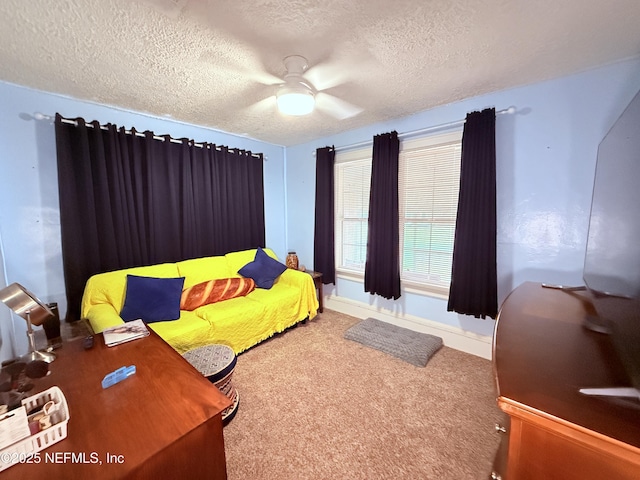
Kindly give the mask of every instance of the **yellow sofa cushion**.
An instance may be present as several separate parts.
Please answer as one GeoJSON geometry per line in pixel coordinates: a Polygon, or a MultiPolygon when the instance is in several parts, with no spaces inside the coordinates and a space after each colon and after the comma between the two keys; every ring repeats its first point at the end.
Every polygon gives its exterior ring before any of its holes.
{"type": "Polygon", "coordinates": [[[202,319],[208,322],[213,332],[214,338],[222,339],[218,343],[223,343],[233,348],[235,353],[239,353],[269,337],[274,333],[273,326],[268,323],[265,318],[265,305],[248,300],[248,296],[233,299],[223,302],[206,305],[195,310],[194,313],[202,319]]]}
{"type": "Polygon", "coordinates": [[[224,278],[239,277],[237,270],[233,271],[230,267],[225,256],[215,256],[211,257],[205,257],[186,260],[176,263],[179,274],[185,278],[184,289],[188,288],[206,281],[224,278]]]}
{"type": "Polygon", "coordinates": [[[182,311],[179,319],[174,321],[158,322],[147,325],[152,329],[165,341],[181,354],[191,349],[215,343],[224,343],[218,341],[210,324],[193,312],[187,311],[182,311]]]}

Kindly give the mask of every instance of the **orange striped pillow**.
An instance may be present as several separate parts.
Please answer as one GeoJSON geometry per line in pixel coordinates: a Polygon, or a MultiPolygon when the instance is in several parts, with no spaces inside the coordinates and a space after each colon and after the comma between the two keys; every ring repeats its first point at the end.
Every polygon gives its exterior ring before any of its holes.
{"type": "Polygon", "coordinates": [[[180,310],[194,310],[201,306],[234,298],[246,295],[255,289],[255,283],[253,279],[249,278],[226,278],[212,280],[198,284],[183,290],[181,297],[180,310]]]}

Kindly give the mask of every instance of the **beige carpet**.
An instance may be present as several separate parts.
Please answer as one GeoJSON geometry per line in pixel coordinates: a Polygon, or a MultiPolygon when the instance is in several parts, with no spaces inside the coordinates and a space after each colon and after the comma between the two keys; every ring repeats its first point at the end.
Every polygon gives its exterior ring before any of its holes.
{"type": "Polygon", "coordinates": [[[500,438],[494,431],[494,424],[504,419],[496,404],[490,362],[444,346],[423,369],[384,353],[344,339],[342,333],[360,319],[326,310],[315,319],[264,342],[239,356],[233,379],[241,397],[237,416],[224,429],[229,480],[264,479],[474,479],[488,478],[500,438]]]}

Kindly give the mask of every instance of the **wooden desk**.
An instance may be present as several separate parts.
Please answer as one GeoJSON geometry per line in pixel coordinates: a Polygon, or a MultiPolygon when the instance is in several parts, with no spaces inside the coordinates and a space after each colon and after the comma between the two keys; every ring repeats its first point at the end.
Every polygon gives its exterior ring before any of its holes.
{"type": "Polygon", "coordinates": [[[640,404],[631,404],[627,401],[585,396],[577,391],[584,387],[629,386],[629,382],[607,336],[587,330],[581,324],[586,315],[595,313],[587,292],[571,293],[543,288],[539,284],[525,283],[512,292],[503,305],[499,315],[494,336],[493,364],[500,408],[510,416],[510,430],[503,440],[507,442],[506,471],[495,472],[497,478],[513,480],[640,479],[640,404]]]}
{"type": "Polygon", "coordinates": [[[174,350],[152,331],[150,336],[113,347],[105,347],[102,335],[96,335],[94,349],[83,351],[81,339],[66,343],[56,352],[58,357],[50,366],[51,375],[34,381],[37,392],[57,384],[67,399],[70,415],[67,438],[39,452],[39,464],[16,464],[0,474],[3,480],[40,478],[53,479],[86,478],[99,479],[140,478],[201,478],[226,479],[226,469],[221,413],[231,402],[174,350]],[[120,367],[136,365],[137,373],[110,388],[102,389],[101,382],[104,376],[120,367]]]}

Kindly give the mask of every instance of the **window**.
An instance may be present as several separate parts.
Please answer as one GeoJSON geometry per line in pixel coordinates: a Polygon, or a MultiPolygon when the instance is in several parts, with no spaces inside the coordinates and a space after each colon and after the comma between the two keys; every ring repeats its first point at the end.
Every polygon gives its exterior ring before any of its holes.
{"type": "MultiPolygon", "coordinates": [[[[459,185],[461,146],[462,131],[401,141],[399,164],[400,252],[401,280],[403,285],[435,293],[447,294],[451,278],[451,267],[459,185]]],[[[338,273],[362,276],[365,268],[367,235],[369,194],[371,174],[371,148],[336,154],[336,216],[336,268],[338,273]]]]}

